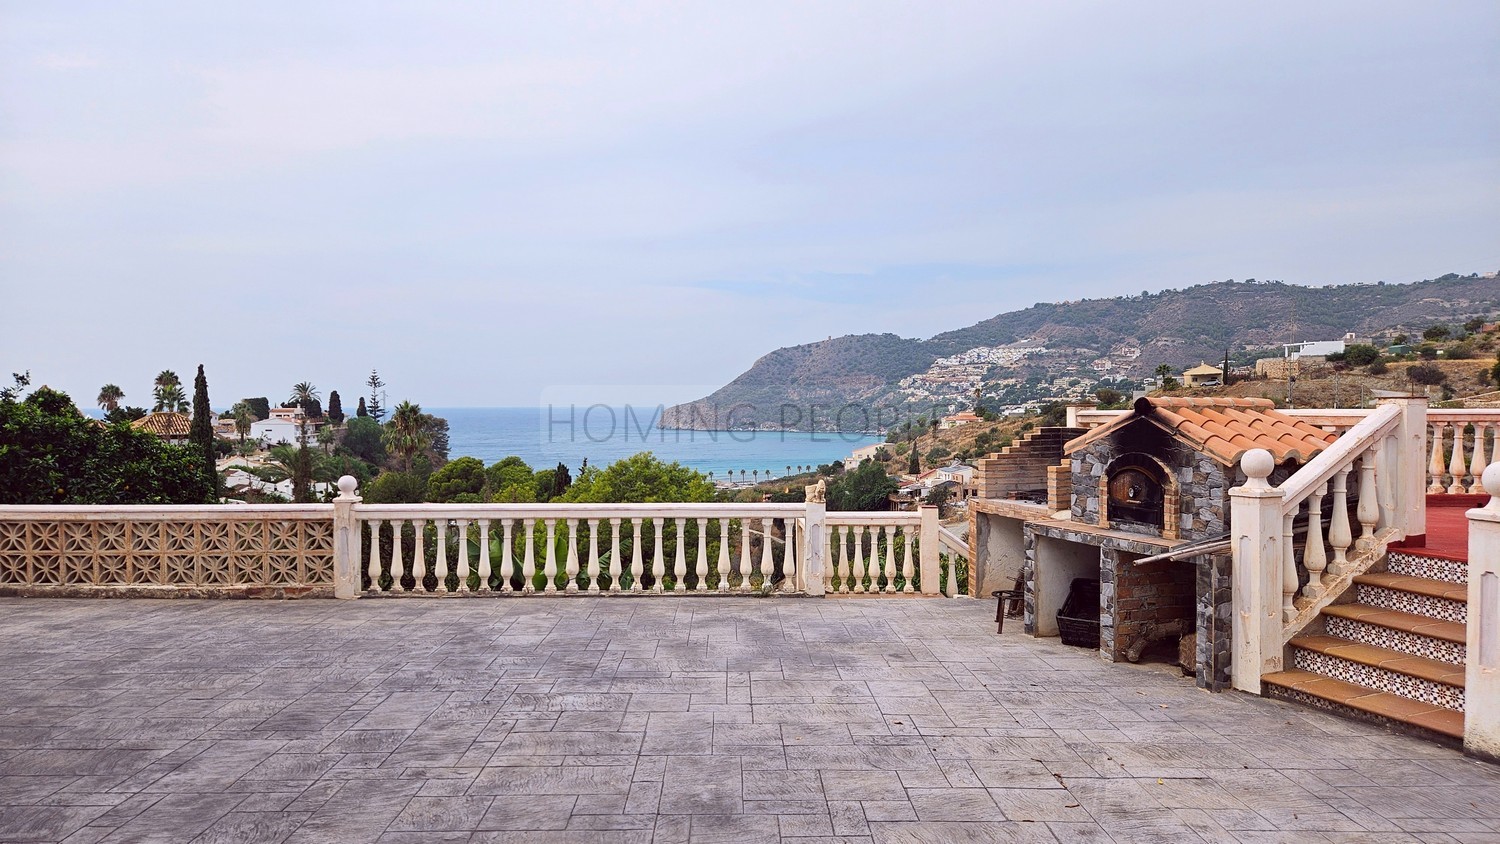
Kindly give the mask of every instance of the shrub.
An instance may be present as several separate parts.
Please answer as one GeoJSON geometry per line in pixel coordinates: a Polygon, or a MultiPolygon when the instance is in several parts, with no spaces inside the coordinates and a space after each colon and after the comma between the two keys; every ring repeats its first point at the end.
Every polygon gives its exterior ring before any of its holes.
{"type": "Polygon", "coordinates": [[[1370,374],[1377,375],[1382,375],[1387,373],[1389,369],[1388,365],[1383,360],[1377,359],[1368,365],[1367,370],[1370,374]]]}
{"type": "Polygon", "coordinates": [[[1451,330],[1449,326],[1440,324],[1431,326],[1425,329],[1422,336],[1425,340],[1437,342],[1449,339],[1451,336],[1451,330]]]}
{"type": "Polygon", "coordinates": [[[885,510],[888,504],[888,496],[896,491],[898,487],[894,479],[889,476],[881,465],[873,461],[866,461],[853,471],[829,483],[827,490],[827,505],[829,510],[856,511],[885,510]]]}
{"type": "Polygon", "coordinates": [[[1415,384],[1428,385],[1435,385],[1444,383],[1447,378],[1446,373],[1436,365],[1428,363],[1423,363],[1408,368],[1406,372],[1407,379],[1415,384]]]}
{"type": "MultiPolygon", "coordinates": [[[[1380,357],[1380,351],[1375,346],[1366,344],[1351,344],[1345,350],[1343,359],[1353,366],[1365,366],[1371,364],[1380,357]]],[[[1330,360],[1334,357],[1330,355],[1330,360]]]]}

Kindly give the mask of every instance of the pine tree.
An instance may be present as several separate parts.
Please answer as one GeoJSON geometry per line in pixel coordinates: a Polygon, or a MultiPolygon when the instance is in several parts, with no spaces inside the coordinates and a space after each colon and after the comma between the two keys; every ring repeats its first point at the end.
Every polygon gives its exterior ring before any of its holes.
{"type": "Polygon", "coordinates": [[[342,408],[340,395],[336,389],[330,392],[328,399],[327,417],[332,424],[336,426],[342,425],[345,417],[342,408]]]}
{"type": "Polygon", "coordinates": [[[385,413],[385,409],[382,403],[382,397],[381,388],[385,386],[385,382],[380,378],[377,371],[373,369],[366,383],[371,389],[370,398],[367,407],[368,415],[378,423],[382,422],[385,413]]]}
{"type": "Polygon", "coordinates": [[[918,455],[918,451],[915,441],[910,452],[908,467],[908,473],[914,475],[920,474],[920,465],[918,455]]]}
{"type": "Polygon", "coordinates": [[[359,400],[356,412],[356,416],[362,418],[367,418],[369,415],[366,404],[365,398],[362,395],[359,400]]]}
{"type": "Polygon", "coordinates": [[[202,455],[204,468],[214,500],[217,499],[219,478],[216,469],[215,437],[213,432],[212,413],[209,405],[208,388],[203,365],[199,364],[194,384],[194,392],[192,404],[192,418],[189,437],[191,448],[202,455]]]}

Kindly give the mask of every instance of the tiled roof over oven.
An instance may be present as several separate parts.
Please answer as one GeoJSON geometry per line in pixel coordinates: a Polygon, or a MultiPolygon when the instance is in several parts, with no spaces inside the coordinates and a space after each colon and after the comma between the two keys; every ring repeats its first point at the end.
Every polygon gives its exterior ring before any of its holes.
{"type": "Polygon", "coordinates": [[[175,412],[156,412],[143,417],[131,423],[132,427],[150,432],[164,438],[179,438],[188,436],[191,428],[191,419],[187,414],[175,412]]]}
{"type": "Polygon", "coordinates": [[[1288,460],[1306,462],[1333,443],[1337,435],[1277,411],[1272,400],[1260,398],[1190,398],[1146,397],[1136,400],[1133,412],[1069,442],[1064,451],[1069,454],[1138,419],[1145,419],[1186,442],[1224,465],[1234,466],[1249,449],[1262,448],[1270,451],[1278,463],[1288,460]]]}

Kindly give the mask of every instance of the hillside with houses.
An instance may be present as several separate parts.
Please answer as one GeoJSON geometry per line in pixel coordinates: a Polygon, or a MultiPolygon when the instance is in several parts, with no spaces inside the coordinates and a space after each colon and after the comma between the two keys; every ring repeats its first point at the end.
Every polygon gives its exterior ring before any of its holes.
{"type": "Polygon", "coordinates": [[[1459,324],[1500,311],[1500,278],[1489,275],[1449,276],[1408,284],[1379,283],[1312,287],[1255,279],[1219,281],[1181,289],[1111,298],[1039,304],[920,341],[891,335],[851,335],[772,351],[718,391],[699,400],[667,409],[665,427],[883,431],[902,420],[971,406],[978,394],[1004,411],[1028,412],[1049,401],[1084,400],[1102,387],[1124,391],[1151,386],[1160,371],[1178,373],[1198,365],[1252,366],[1258,358],[1286,356],[1285,344],[1340,341],[1387,342],[1402,334],[1417,335],[1430,324],[1459,324]]]}

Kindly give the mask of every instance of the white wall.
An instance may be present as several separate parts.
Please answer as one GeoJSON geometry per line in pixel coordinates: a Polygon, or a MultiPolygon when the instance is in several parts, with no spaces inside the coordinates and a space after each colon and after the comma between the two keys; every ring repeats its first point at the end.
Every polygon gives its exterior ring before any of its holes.
{"type": "Polygon", "coordinates": [[[1059,636],[1056,615],[1067,598],[1073,579],[1082,577],[1100,579],[1100,549],[1094,546],[1036,535],[1035,605],[1036,609],[1036,636],[1059,636]]]}

